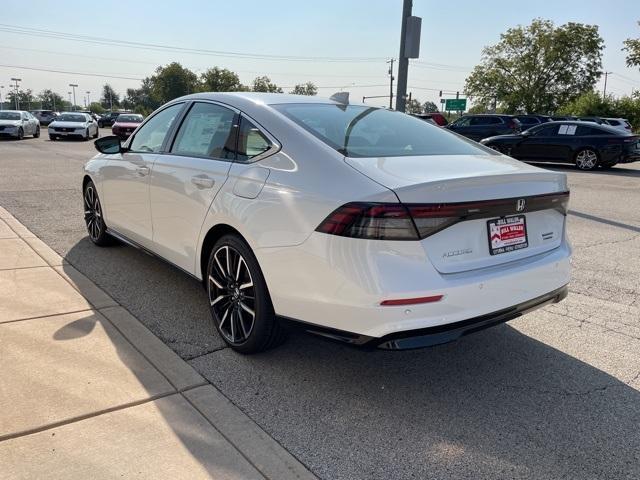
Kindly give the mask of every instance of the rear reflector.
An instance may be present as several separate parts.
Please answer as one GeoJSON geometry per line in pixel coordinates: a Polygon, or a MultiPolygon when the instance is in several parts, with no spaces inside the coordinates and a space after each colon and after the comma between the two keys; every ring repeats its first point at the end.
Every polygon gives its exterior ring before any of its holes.
{"type": "Polygon", "coordinates": [[[333,211],[315,230],[327,234],[354,238],[384,240],[420,240],[462,221],[483,218],[494,218],[549,209],[557,210],[565,216],[568,208],[569,192],[561,192],[526,197],[453,203],[425,204],[374,203],[356,202],[348,203],[333,211]]]}
{"type": "Polygon", "coordinates": [[[403,299],[385,300],[380,303],[381,306],[400,306],[420,304],[427,303],[431,303],[439,301],[443,298],[443,295],[435,295],[431,296],[414,298],[403,299]]]}

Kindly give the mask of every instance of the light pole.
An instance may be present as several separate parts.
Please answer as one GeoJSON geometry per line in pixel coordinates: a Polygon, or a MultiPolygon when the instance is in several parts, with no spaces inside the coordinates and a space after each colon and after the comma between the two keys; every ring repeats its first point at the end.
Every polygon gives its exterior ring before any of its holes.
{"type": "Polygon", "coordinates": [[[18,82],[20,82],[23,80],[19,78],[10,78],[12,79],[10,80],[15,82],[15,100],[16,110],[19,110],[19,97],[18,82]]]}
{"type": "Polygon", "coordinates": [[[604,79],[603,98],[603,103],[606,99],[606,95],[607,83],[608,75],[614,72],[611,72],[605,71],[604,74],[604,79]]]}
{"type": "Polygon", "coordinates": [[[75,111],[76,98],[75,93],[75,88],[79,86],[76,84],[69,84],[70,87],[72,87],[73,95],[73,100],[72,111],[75,111]]]}
{"type": "Polygon", "coordinates": [[[409,58],[419,58],[420,37],[421,27],[421,18],[412,16],[412,0],[403,0],[400,47],[398,62],[398,74],[396,90],[396,110],[403,112],[405,111],[408,70],[409,58]]]}
{"type": "Polygon", "coordinates": [[[69,110],[73,111],[72,94],[73,93],[69,91],[68,93],[69,97],[69,102],[71,109],[69,110]]]}
{"type": "Polygon", "coordinates": [[[0,111],[4,110],[3,109],[2,91],[3,88],[4,90],[4,85],[0,85],[0,111]]]}
{"type": "Polygon", "coordinates": [[[89,110],[90,108],[90,104],[91,106],[90,99],[90,91],[86,91],[87,97],[87,106],[89,110]]]}

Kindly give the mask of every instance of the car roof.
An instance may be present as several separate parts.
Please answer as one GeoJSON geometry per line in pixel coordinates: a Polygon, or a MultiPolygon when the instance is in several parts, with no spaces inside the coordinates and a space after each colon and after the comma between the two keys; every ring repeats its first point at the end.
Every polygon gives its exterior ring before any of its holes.
{"type": "MultiPolygon", "coordinates": [[[[205,100],[221,101],[222,102],[234,99],[247,101],[256,104],[265,104],[269,105],[282,104],[310,103],[323,104],[334,104],[339,105],[342,103],[324,97],[301,95],[278,93],[254,92],[201,92],[181,97],[175,100],[194,100],[198,99],[205,100]]],[[[361,105],[361,102],[349,102],[349,104],[356,104],[361,105]]]]}
{"type": "Polygon", "coordinates": [[[562,121],[557,121],[547,122],[541,125],[547,126],[558,125],[562,124],[567,125],[587,126],[591,128],[601,129],[607,131],[618,134],[626,134],[618,129],[607,125],[601,124],[596,124],[592,122],[581,121],[577,120],[570,120],[562,121]]]}
{"type": "Polygon", "coordinates": [[[6,110],[2,110],[2,112],[17,113],[28,113],[27,111],[19,110],[8,110],[4,109],[6,110]]]}

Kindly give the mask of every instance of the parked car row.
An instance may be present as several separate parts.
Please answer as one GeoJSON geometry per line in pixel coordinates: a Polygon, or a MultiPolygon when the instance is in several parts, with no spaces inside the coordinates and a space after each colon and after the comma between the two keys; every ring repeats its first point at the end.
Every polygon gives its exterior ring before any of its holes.
{"type": "MultiPolygon", "coordinates": [[[[101,122],[90,112],[79,111],[58,113],[51,110],[36,110],[36,114],[27,111],[13,110],[0,111],[0,137],[8,137],[20,140],[26,136],[40,137],[40,126],[46,124],[50,140],[54,141],[63,138],[70,138],[74,137],[86,140],[99,137],[99,127],[101,122]]],[[[112,133],[123,139],[128,138],[145,118],[139,114],[111,112],[108,116],[107,122],[112,126],[112,133]]]]}
{"type": "Polygon", "coordinates": [[[619,163],[628,163],[640,160],[640,137],[631,133],[628,122],[624,119],[585,117],[553,120],[560,117],[547,117],[539,115],[520,115],[481,114],[477,115],[465,115],[445,127],[472,140],[478,141],[486,146],[519,160],[571,163],[583,170],[591,170],[597,167],[609,168],[619,163]]]}

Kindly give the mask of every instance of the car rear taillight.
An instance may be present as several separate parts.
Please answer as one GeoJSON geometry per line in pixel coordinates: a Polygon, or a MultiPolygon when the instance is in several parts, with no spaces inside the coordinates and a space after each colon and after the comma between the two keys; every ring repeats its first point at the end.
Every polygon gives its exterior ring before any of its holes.
{"type": "Polygon", "coordinates": [[[419,240],[418,233],[406,207],[400,204],[364,203],[354,202],[343,205],[333,212],[317,227],[316,231],[335,235],[356,238],[390,240],[419,240]]]}
{"type": "Polygon", "coordinates": [[[352,238],[383,240],[421,240],[461,221],[483,218],[492,218],[543,210],[554,209],[566,216],[568,208],[569,192],[561,192],[526,197],[470,202],[427,204],[400,204],[353,202],[345,204],[334,211],[316,228],[317,232],[352,238]]]}

